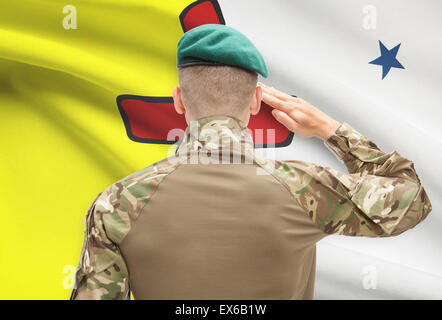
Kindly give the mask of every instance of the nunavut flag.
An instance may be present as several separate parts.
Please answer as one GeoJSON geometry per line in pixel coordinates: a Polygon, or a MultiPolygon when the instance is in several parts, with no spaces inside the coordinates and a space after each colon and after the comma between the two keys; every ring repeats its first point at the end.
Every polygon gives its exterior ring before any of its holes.
{"type": "MultiPolygon", "coordinates": [[[[441,4],[436,0],[421,2],[372,1],[370,5],[364,0],[344,1],[166,0],[30,0],[12,1],[0,1],[0,197],[2,206],[0,212],[0,299],[65,299],[69,297],[82,245],[86,211],[98,193],[116,181],[165,157],[179,137],[167,137],[170,129],[186,127],[185,120],[172,109],[172,87],[177,85],[176,46],[184,32],[204,23],[220,23],[234,27],[250,38],[264,56],[270,76],[265,82],[288,93],[302,97],[341,122],[347,122],[388,152],[396,150],[413,161],[432,202],[434,217],[442,205],[440,177],[442,173],[440,87],[442,70],[440,36],[442,24],[438,14],[441,4]]],[[[441,221],[430,217],[420,228],[396,239],[369,239],[327,238],[318,243],[318,265],[315,297],[329,299],[441,298],[442,292],[441,221]]],[[[309,161],[347,171],[320,141],[293,135],[271,117],[269,107],[263,104],[260,113],[251,117],[249,127],[254,134],[260,129],[275,129],[276,158],[309,161]]],[[[264,132],[262,140],[254,139],[258,153],[271,143],[264,132]]]]}
{"type": "MultiPolygon", "coordinates": [[[[167,133],[172,128],[186,129],[184,118],[173,111],[171,94],[173,86],[177,84],[176,45],[183,32],[205,23],[225,23],[218,1],[153,1],[139,0],[117,1],[85,1],[3,1],[0,5],[0,64],[1,172],[2,226],[0,254],[0,299],[24,299],[68,298],[83,241],[84,219],[88,207],[98,193],[116,181],[165,157],[175,140],[168,140],[167,133]]],[[[276,147],[289,145],[293,135],[271,117],[270,107],[263,105],[262,111],[250,121],[251,128],[270,128],[276,131],[276,147]]],[[[256,146],[267,145],[266,135],[256,146]]]]}

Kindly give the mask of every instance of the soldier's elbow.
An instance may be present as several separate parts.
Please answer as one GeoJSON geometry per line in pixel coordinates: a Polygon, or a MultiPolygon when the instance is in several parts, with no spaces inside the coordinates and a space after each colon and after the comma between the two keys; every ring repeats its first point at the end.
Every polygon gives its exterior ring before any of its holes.
{"type": "Polygon", "coordinates": [[[389,235],[390,236],[396,236],[403,233],[408,230],[412,229],[424,220],[428,216],[432,209],[432,206],[429,198],[423,187],[421,186],[415,198],[410,206],[399,222],[389,235]]]}

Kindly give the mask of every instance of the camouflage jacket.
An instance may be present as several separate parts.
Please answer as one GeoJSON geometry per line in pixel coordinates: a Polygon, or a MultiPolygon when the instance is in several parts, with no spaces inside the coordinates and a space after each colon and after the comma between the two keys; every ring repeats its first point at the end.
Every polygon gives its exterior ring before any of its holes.
{"type": "MultiPolygon", "coordinates": [[[[277,269],[273,260],[291,261],[291,255],[298,256],[288,270],[301,270],[299,274],[314,278],[314,272],[309,276],[304,270],[314,270],[314,244],[325,236],[333,234],[351,236],[382,237],[395,236],[413,227],[423,220],[431,210],[431,204],[421,184],[412,162],[396,152],[387,153],[346,123],[342,124],[324,144],[349,168],[347,173],[300,160],[280,161],[259,158],[254,153],[251,133],[242,121],[228,116],[212,116],[193,121],[186,131],[184,139],[176,153],[114,183],[98,195],[87,212],[85,238],[71,299],[129,299],[131,291],[146,279],[146,286],[164,294],[156,296],[145,288],[135,288],[135,298],[209,297],[214,298],[312,298],[313,280],[300,279],[290,288],[285,284],[293,276],[284,270],[274,270],[275,274],[286,274],[288,278],[268,279],[268,284],[277,281],[285,294],[272,295],[261,287],[252,289],[257,294],[231,295],[220,289],[227,296],[211,296],[202,289],[200,296],[189,296],[191,292],[198,292],[198,287],[180,296],[165,290],[174,285],[167,283],[169,277],[178,286],[187,286],[181,276],[175,274],[170,265],[158,263],[160,253],[155,250],[159,245],[165,248],[184,246],[191,236],[200,239],[199,255],[205,244],[222,249],[225,258],[230,257],[238,262],[237,270],[254,268],[233,253],[233,249],[225,249],[224,241],[236,241],[251,252],[261,250],[253,246],[260,242],[260,249],[270,245],[273,237],[281,243],[265,252],[283,250],[271,261],[261,254],[254,261],[277,269]],[[255,240],[250,244],[239,235],[249,234],[250,229],[244,229],[226,239],[217,236],[221,226],[228,223],[230,231],[243,225],[240,215],[249,221],[256,219],[256,229],[266,237],[261,240],[259,233],[251,235],[255,240]],[[243,195],[239,186],[238,192],[227,193],[232,179],[248,190],[248,198],[243,195]],[[217,165],[237,159],[244,167],[235,171],[235,166],[217,165]],[[262,177],[240,176],[253,166],[262,177]],[[234,203],[247,200],[246,208],[235,211],[234,203]],[[204,228],[193,229],[189,234],[189,222],[204,224],[204,228]],[[191,211],[187,211],[189,197],[198,197],[191,211]],[[265,179],[264,187],[248,188],[248,178],[257,186],[265,179]],[[208,218],[212,205],[219,214],[208,218]],[[300,267],[299,255],[310,262],[300,267]],[[174,188],[181,183],[182,198],[174,188]],[[233,203],[229,210],[223,207],[223,202],[233,203]],[[211,192],[217,192],[218,198],[211,198],[211,192]],[[167,199],[168,190],[176,195],[167,199]],[[191,167],[201,163],[207,167],[191,167]],[[273,201],[274,205],[269,208],[268,203],[273,201]],[[181,216],[177,216],[175,211],[181,211],[181,216]],[[171,237],[178,238],[173,243],[171,237]],[[256,212],[249,216],[250,211],[256,212]]],[[[174,251],[167,252],[167,260],[184,261],[190,254],[193,260],[185,262],[192,265],[187,274],[195,272],[195,277],[202,277],[206,269],[215,267],[209,264],[205,269],[197,269],[203,264],[196,252],[189,250],[184,258],[174,251]]],[[[256,270],[259,281],[250,274],[250,283],[240,285],[253,287],[257,283],[264,287],[265,277],[256,270]]],[[[226,265],[217,272],[221,282],[217,286],[222,289],[227,277],[222,278],[226,265]]],[[[187,266],[184,262],[178,266],[183,273],[187,266]]],[[[207,253],[207,262],[216,259],[207,253]]]]}

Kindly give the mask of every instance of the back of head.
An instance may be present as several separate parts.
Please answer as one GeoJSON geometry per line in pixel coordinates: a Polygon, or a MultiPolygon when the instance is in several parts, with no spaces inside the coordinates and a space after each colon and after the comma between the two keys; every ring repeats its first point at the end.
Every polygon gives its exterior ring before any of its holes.
{"type": "Polygon", "coordinates": [[[238,117],[243,114],[251,102],[257,84],[258,74],[255,72],[234,66],[220,65],[196,65],[178,69],[178,75],[182,100],[188,112],[190,112],[194,118],[198,118],[211,115],[223,114],[238,117]]]}
{"type": "Polygon", "coordinates": [[[258,50],[246,36],[234,28],[217,24],[206,24],[194,28],[186,32],[178,42],[177,51],[177,62],[179,82],[181,89],[181,99],[184,106],[194,119],[206,116],[223,114],[245,119],[248,117],[247,106],[259,111],[258,103],[252,100],[256,89],[258,73],[267,78],[267,69],[263,58],[258,50]]]}

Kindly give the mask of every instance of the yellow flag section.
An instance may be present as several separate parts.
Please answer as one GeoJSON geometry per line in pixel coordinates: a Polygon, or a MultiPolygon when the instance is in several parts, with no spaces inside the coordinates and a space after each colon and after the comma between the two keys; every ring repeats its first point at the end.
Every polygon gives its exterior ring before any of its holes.
{"type": "Polygon", "coordinates": [[[83,241],[84,220],[87,209],[98,193],[114,182],[165,157],[169,146],[133,142],[128,137],[116,104],[116,97],[121,94],[170,96],[173,85],[177,84],[176,59],[176,45],[183,32],[180,25],[179,14],[191,1],[124,0],[28,1],[1,1],[0,6],[0,138],[1,144],[0,160],[1,234],[0,257],[0,299],[65,299],[69,296],[83,241]]]}

